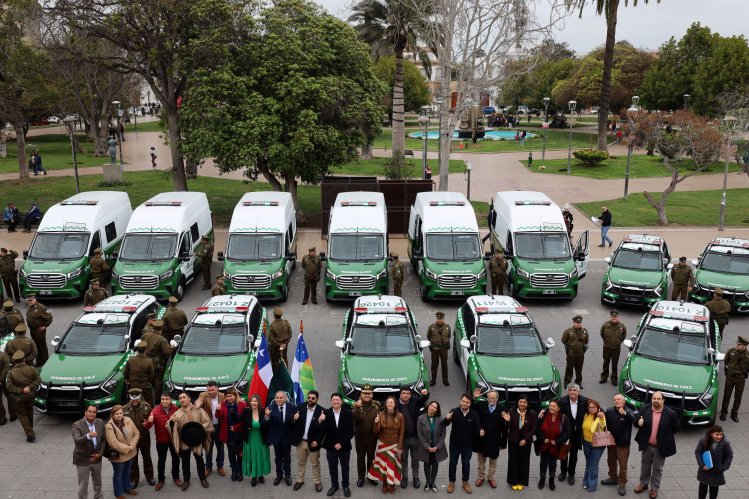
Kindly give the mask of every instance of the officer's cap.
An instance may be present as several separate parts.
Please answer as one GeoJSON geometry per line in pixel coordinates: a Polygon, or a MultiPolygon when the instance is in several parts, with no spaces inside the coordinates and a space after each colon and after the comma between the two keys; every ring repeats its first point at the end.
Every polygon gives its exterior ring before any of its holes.
{"type": "Polygon", "coordinates": [[[373,392],[373,388],[372,385],[368,384],[362,385],[361,392],[373,392]]]}
{"type": "Polygon", "coordinates": [[[22,323],[17,324],[15,328],[15,333],[18,334],[25,334],[27,331],[27,327],[25,323],[21,322],[22,323]]]}
{"type": "Polygon", "coordinates": [[[170,296],[168,300],[168,302],[174,304],[178,303],[178,299],[176,297],[172,296],[170,296]]]}
{"type": "MultiPolygon", "coordinates": [[[[738,344],[749,345],[749,340],[742,336],[738,336],[737,343],[738,344]]],[[[15,356],[14,357],[15,359],[15,356]]]]}
{"type": "Polygon", "coordinates": [[[94,254],[101,254],[102,252],[101,248],[97,247],[94,251],[94,254]]]}
{"type": "Polygon", "coordinates": [[[162,319],[157,319],[152,322],[152,326],[157,329],[158,329],[162,328],[164,324],[162,319]]]}
{"type": "Polygon", "coordinates": [[[138,339],[134,344],[134,348],[137,350],[144,350],[147,348],[147,344],[145,341],[138,339]]]}
{"type": "Polygon", "coordinates": [[[207,235],[203,235],[201,239],[207,241],[209,240],[209,236],[207,235]]]}
{"type": "Polygon", "coordinates": [[[11,300],[7,300],[3,302],[3,307],[8,310],[11,310],[13,307],[13,301],[11,300]]]}
{"type": "Polygon", "coordinates": [[[283,314],[283,309],[279,306],[275,306],[273,310],[273,312],[274,316],[279,317],[281,317],[283,314]]]}
{"type": "Polygon", "coordinates": [[[720,296],[722,296],[724,292],[723,292],[722,288],[716,287],[714,290],[714,294],[720,296]]]}
{"type": "Polygon", "coordinates": [[[37,298],[36,297],[36,294],[34,293],[30,293],[26,295],[26,299],[28,300],[37,298]]]}
{"type": "Polygon", "coordinates": [[[25,355],[24,351],[20,350],[17,350],[12,356],[12,361],[17,362],[24,359],[25,355]]]}
{"type": "Polygon", "coordinates": [[[679,261],[682,262],[686,262],[687,258],[684,256],[683,256],[679,258],[679,261]]]}
{"type": "Polygon", "coordinates": [[[575,315],[572,320],[577,323],[582,323],[583,321],[583,319],[581,315],[575,315]]]}
{"type": "Polygon", "coordinates": [[[90,282],[90,284],[97,284],[97,285],[99,284],[99,280],[97,279],[92,279],[90,282]]]}
{"type": "Polygon", "coordinates": [[[140,399],[142,394],[142,390],[139,388],[131,388],[128,392],[130,400],[138,400],[140,399]]]}
{"type": "Polygon", "coordinates": [[[222,275],[218,275],[220,276],[217,276],[217,281],[224,281],[225,279],[226,278],[222,275]]]}
{"type": "Polygon", "coordinates": [[[618,310],[611,310],[610,312],[610,316],[614,317],[618,317],[619,315],[619,314],[618,310]]]}
{"type": "Polygon", "coordinates": [[[443,319],[445,317],[445,313],[441,311],[439,311],[435,313],[437,319],[443,319]]]}
{"type": "Polygon", "coordinates": [[[501,254],[501,250],[497,248],[498,249],[495,249],[494,253],[497,254],[501,254]]]}
{"type": "Polygon", "coordinates": [[[313,247],[308,248],[308,252],[312,252],[316,251],[316,247],[313,246],[313,247]]]}

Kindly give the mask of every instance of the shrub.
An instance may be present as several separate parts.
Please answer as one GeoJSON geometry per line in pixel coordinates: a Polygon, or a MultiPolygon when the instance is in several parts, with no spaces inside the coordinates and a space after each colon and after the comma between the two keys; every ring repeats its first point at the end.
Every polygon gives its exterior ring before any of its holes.
{"type": "Polygon", "coordinates": [[[597,166],[601,162],[605,160],[609,157],[607,152],[594,149],[583,149],[574,152],[573,154],[575,158],[583,163],[588,166],[597,166]]]}

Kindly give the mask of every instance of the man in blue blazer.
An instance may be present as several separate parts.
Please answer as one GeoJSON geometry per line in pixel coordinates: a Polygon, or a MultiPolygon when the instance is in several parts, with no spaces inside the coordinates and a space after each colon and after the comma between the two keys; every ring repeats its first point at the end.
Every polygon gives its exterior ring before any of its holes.
{"type": "Polygon", "coordinates": [[[288,486],[292,485],[291,472],[291,445],[294,423],[293,417],[296,410],[296,406],[287,400],[287,394],[280,390],[276,392],[274,402],[267,407],[265,411],[264,424],[268,427],[267,440],[268,444],[274,447],[276,471],[276,477],[274,481],[274,486],[277,486],[285,477],[285,481],[288,486]]]}

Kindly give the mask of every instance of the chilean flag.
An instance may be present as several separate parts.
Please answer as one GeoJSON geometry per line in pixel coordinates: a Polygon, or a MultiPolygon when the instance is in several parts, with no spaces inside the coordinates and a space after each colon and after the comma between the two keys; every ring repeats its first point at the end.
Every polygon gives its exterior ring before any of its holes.
{"type": "Polygon", "coordinates": [[[257,353],[253,376],[247,395],[248,399],[253,395],[258,395],[262,402],[266,401],[269,387],[273,374],[265,332],[265,326],[264,326],[260,345],[257,353]]]}

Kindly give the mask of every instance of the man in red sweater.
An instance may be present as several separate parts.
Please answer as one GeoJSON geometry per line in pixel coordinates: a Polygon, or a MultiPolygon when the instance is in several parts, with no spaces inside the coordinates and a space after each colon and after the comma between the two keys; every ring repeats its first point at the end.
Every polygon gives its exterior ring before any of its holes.
{"type": "Polygon", "coordinates": [[[163,487],[165,479],[165,467],[168,451],[171,455],[172,464],[171,469],[172,478],[177,487],[182,487],[182,482],[179,476],[180,459],[174,448],[169,428],[167,426],[169,419],[178,409],[176,405],[171,402],[171,396],[167,393],[161,394],[160,404],[153,408],[149,416],[143,425],[145,429],[155,428],[156,447],[158,455],[157,469],[158,479],[154,490],[159,491],[163,487]]]}

